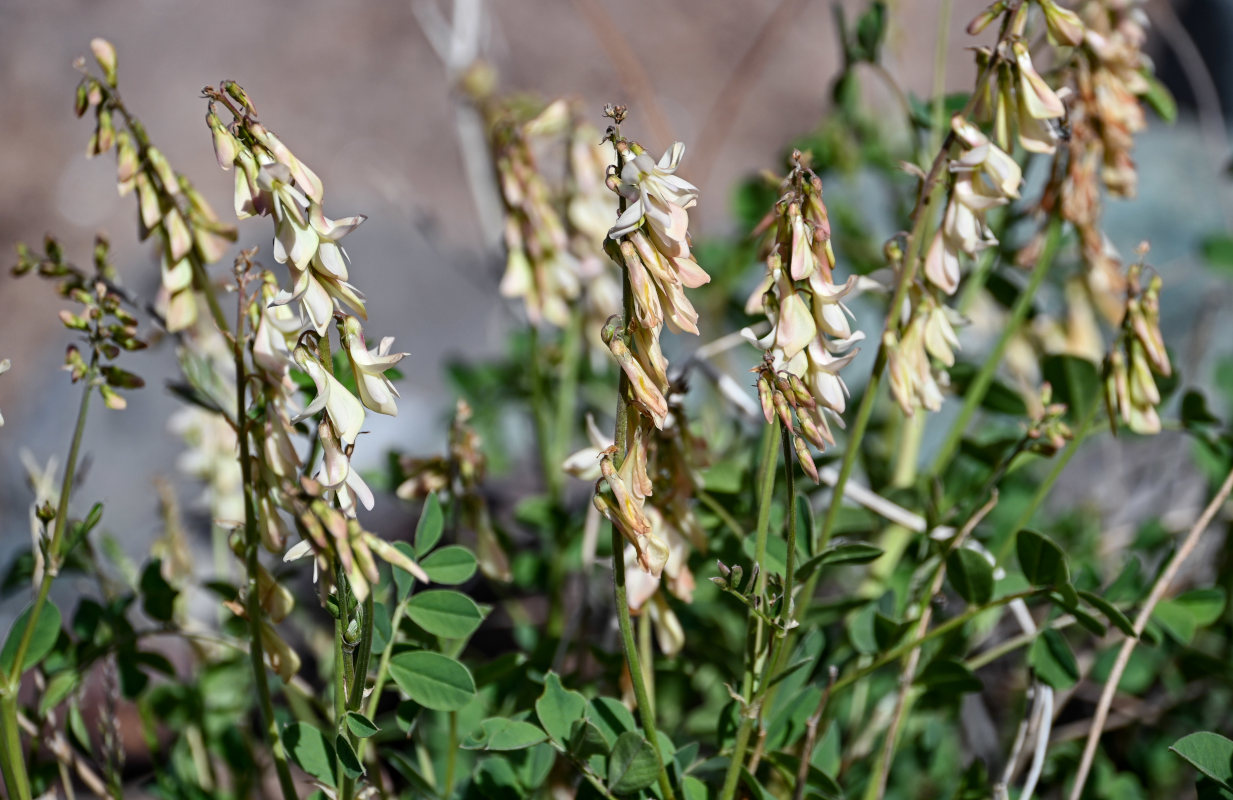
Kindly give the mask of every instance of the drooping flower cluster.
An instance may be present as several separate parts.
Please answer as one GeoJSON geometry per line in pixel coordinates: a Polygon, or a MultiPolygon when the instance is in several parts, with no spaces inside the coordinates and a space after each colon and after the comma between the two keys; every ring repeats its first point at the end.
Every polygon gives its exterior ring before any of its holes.
{"type": "MultiPolygon", "coordinates": [[[[705,443],[691,435],[681,405],[674,403],[670,406],[671,422],[664,430],[648,429],[646,474],[657,490],[638,510],[650,528],[640,543],[628,543],[623,555],[627,571],[627,602],[632,613],[649,612],[661,651],[670,656],[678,652],[684,644],[684,631],[664,592],[686,603],[691,602],[695,581],[687,562],[691,550],[707,551],[705,533],[693,512],[692,499],[701,482],[700,469],[708,463],[705,443]],[[654,572],[646,568],[647,563],[655,564],[663,560],[661,571],[654,572]]],[[[589,415],[586,425],[591,446],[570,455],[563,466],[568,473],[582,480],[606,480],[612,469],[613,440],[600,431],[589,415]]],[[[637,478],[633,468],[621,480],[637,478]]]]}
{"type": "Polygon", "coordinates": [[[1150,62],[1141,50],[1146,38],[1146,16],[1134,0],[1089,0],[1080,9],[1087,26],[1082,46],[1078,48],[1069,77],[1074,96],[1069,105],[1070,136],[1060,182],[1056,189],[1060,213],[1078,231],[1083,259],[1087,268],[1085,278],[1093,300],[1108,319],[1115,322],[1122,311],[1122,297],[1126,289],[1121,261],[1102,229],[1102,186],[1114,197],[1133,197],[1137,189],[1137,174],[1131,153],[1135,136],[1147,125],[1143,103],[1151,93],[1150,62]]]}
{"type": "Polygon", "coordinates": [[[520,121],[521,104],[510,102],[491,112],[491,144],[505,218],[503,229],[508,261],[499,291],[506,297],[522,299],[531,324],[546,323],[561,328],[568,326],[580,302],[591,347],[604,349],[593,333],[620,307],[619,275],[601,246],[612,220],[613,199],[603,183],[604,169],[614,161],[612,143],[600,140],[600,132],[583,121],[575,104],[557,99],[528,120],[520,121]],[[563,155],[567,168],[562,180],[539,168],[542,158],[551,164],[563,155]]]}
{"type": "Polygon", "coordinates": [[[121,196],[136,190],[139,210],[139,237],[143,240],[156,233],[160,246],[161,282],[159,304],[166,328],[174,333],[191,327],[199,315],[194,291],[204,289],[205,266],[221,259],[236,236],[235,227],[220,223],[212,208],[184,176],[174,170],[160,150],[151,144],[142,125],[129,114],[116,93],[116,54],[113,46],[104,39],[94,39],[90,46],[103,74],[103,81],[85,72],[83,60],[76,65],[84,74],[77,88],[75,109],[79,117],[94,108],[97,125],[86,152],[91,158],[115,148],[117,161],[117,185],[121,196]]]}
{"type": "Polygon", "coordinates": [[[959,345],[952,320],[954,312],[938,300],[933,292],[914,288],[910,316],[898,335],[890,331],[883,333],[888,356],[887,373],[892,394],[906,415],[912,415],[917,407],[931,411],[939,410],[943,400],[940,381],[947,377],[933,368],[932,358],[948,368],[955,364],[954,353],[959,345]]]}
{"type": "MultiPolygon", "coordinates": [[[[621,163],[619,173],[609,175],[607,185],[624,199],[623,210],[607,235],[617,246],[632,296],[632,315],[624,321],[614,316],[603,329],[603,339],[622,370],[626,420],[617,420],[618,430],[624,430],[623,450],[606,452],[600,459],[601,478],[594,499],[595,505],[618,529],[635,550],[637,561],[650,575],[659,576],[670,558],[671,549],[665,536],[654,527],[645,509],[647,499],[654,490],[649,464],[648,447],[654,431],[665,431],[670,419],[668,365],[658,341],[665,322],[673,331],[697,333],[697,313],[683,291],[709,282],[709,277],[692,257],[688,233],[688,209],[697,203],[697,188],[675,175],[685,147],[677,142],[657,164],[639,144],[619,137],[613,128],[612,138],[621,163]]],[[[619,125],[624,109],[610,109],[619,125]]]]}
{"type": "Polygon", "coordinates": [[[500,286],[502,296],[523,299],[529,319],[534,326],[545,320],[558,327],[565,327],[570,321],[570,305],[580,294],[580,286],[577,261],[570,251],[566,227],[547,181],[539,170],[532,147],[536,139],[559,135],[569,123],[569,110],[565,101],[556,101],[527,122],[518,122],[511,111],[502,114],[492,126],[492,144],[501,197],[505,210],[504,238],[507,251],[507,267],[500,286]]]}
{"type": "MultiPolygon", "coordinates": [[[[1119,420],[1136,433],[1151,434],[1161,431],[1161,423],[1157,409],[1162,399],[1152,373],[1168,378],[1172,370],[1159,325],[1159,297],[1162,281],[1159,275],[1153,273],[1144,286],[1143,265],[1139,263],[1129,267],[1126,280],[1128,287],[1121,333],[1116,347],[1110,352],[1105,365],[1105,395],[1111,424],[1115,432],[1119,420]]],[[[1143,244],[1139,251],[1141,256],[1146,255],[1147,249],[1143,244]]]]}
{"type": "Polygon", "coordinates": [[[1011,156],[991,141],[972,123],[957,115],[952,118],[951,127],[960,148],[959,157],[949,162],[949,169],[953,176],[953,182],[942,223],[934,237],[925,259],[924,272],[929,281],[947,294],[954,294],[960,283],[960,253],[973,257],[980,251],[997,243],[986,221],[986,214],[989,210],[1018,198],[1022,177],[1021,169],[1011,156]]]}
{"type": "Polygon", "coordinates": [[[760,401],[768,424],[778,416],[786,431],[795,431],[793,442],[801,467],[817,482],[817,471],[805,441],[822,451],[834,442],[829,419],[842,426],[848,391],[839,373],[860,351],[854,347],[865,335],[852,329],[851,314],[842,301],[856,288],[856,275],[837,285],[834,275],[835,262],[828,214],[822,200],[822,181],[804,165],[801,152],[793,153],[794,166],[780,185],[780,196],[754,233],[765,234],[760,252],[768,272],[746,303],[746,313],[764,313],[772,325],[768,334],[753,342],[766,353],[764,364],[757,368],[760,401]]]}
{"type": "Polygon", "coordinates": [[[369,411],[395,416],[397,392],[386,373],[406,355],[392,351],[392,338],[383,339],[377,348],[367,348],[360,320],[365,317],[364,298],[349,282],[348,259],[338,241],[365,220],[361,215],[332,221],[324,212],[324,187],[319,177],[258,121],[255,108],[242,88],[226,81],[217,89],[206,89],[210,104],[207,116],[220,166],[236,169],[235,207],[238,217],[270,216],[274,223],[274,255],[290,272],[292,290],[281,290],[271,274],[255,275],[237,263],[242,292],[252,283],[248,322],[254,329],[252,360],[260,385],[253,396],[262,413],[247,425],[255,455],[252,474],[263,521],[265,543],[279,553],[286,544],[285,525],[278,509],[290,512],[304,540],[286,554],[289,559],[315,552],[319,565],[330,571],[336,558],[358,598],[378,579],[374,554],[427,580],[420,567],[357,523],[358,506],[372,509],[373,494],[352,464],[352,454],[369,411]],[[314,463],[303,464],[294,439],[298,425],[311,421],[314,463]],[[310,378],[316,393],[301,410],[292,369],[310,378]],[[354,395],[335,374],[336,364],[348,367],[358,392],[354,395]],[[338,348],[346,358],[334,360],[329,323],[336,322],[338,348]],[[225,125],[216,112],[220,104],[232,113],[233,123],[225,125]]]}

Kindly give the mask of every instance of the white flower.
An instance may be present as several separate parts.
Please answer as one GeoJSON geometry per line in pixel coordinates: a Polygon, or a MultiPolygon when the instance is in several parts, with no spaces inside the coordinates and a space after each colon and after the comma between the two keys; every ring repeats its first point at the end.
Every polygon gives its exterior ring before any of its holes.
{"type": "Polygon", "coordinates": [[[397,409],[395,401],[399,394],[390,379],[384,375],[384,371],[391,368],[405,357],[407,353],[389,353],[394,337],[384,337],[378,348],[367,351],[359,321],[353,317],[347,317],[344,324],[345,330],[344,341],[362,402],[368,408],[378,413],[397,416],[397,409]]]}
{"type": "Polygon", "coordinates": [[[316,397],[292,422],[298,422],[319,412],[325,410],[338,437],[345,445],[353,445],[365,420],[365,411],[362,402],[349,392],[309,351],[302,347],[295,350],[295,362],[312,378],[317,390],[316,397]]]}
{"type": "Polygon", "coordinates": [[[674,174],[684,153],[684,143],[676,142],[662,157],[658,165],[645,153],[636,154],[631,150],[621,151],[626,162],[621,171],[620,193],[630,202],[609,232],[609,237],[615,239],[633,232],[646,218],[655,237],[670,246],[665,250],[674,256],[683,244],[686,248],[687,209],[696,204],[698,193],[697,188],[674,174]]]}

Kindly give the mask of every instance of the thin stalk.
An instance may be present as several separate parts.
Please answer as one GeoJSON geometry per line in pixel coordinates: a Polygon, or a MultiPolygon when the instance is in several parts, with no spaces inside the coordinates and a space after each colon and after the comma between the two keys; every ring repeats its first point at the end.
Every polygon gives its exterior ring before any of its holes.
{"type": "Polygon", "coordinates": [[[17,711],[17,696],[15,690],[8,690],[0,699],[0,725],[2,736],[0,740],[0,767],[9,796],[17,800],[31,800],[31,795],[18,728],[17,711]]]}
{"type": "Polygon", "coordinates": [[[56,516],[51,539],[47,546],[46,561],[38,591],[16,650],[10,674],[0,680],[0,739],[4,744],[5,755],[0,760],[0,768],[10,795],[20,800],[29,800],[31,795],[28,776],[21,747],[17,719],[17,706],[23,662],[29,650],[40,615],[47,601],[52,581],[58,572],[64,535],[67,525],[68,510],[88,413],[89,401],[94,389],[93,380],[97,369],[98,355],[95,351],[83,380],[84,384],[69,453],[61,483],[56,516]]]}
{"type": "Polygon", "coordinates": [[[627,598],[625,568],[623,553],[624,539],[614,525],[612,534],[615,597],[623,648],[633,688],[639,716],[643,730],[654,751],[659,767],[659,786],[666,800],[675,799],[660,752],[659,743],[651,702],[637,652],[627,598]]]}
{"type": "MultiPolygon", "coordinates": [[[[772,440],[782,438],[787,498],[787,564],[779,617],[782,630],[776,631],[758,683],[757,694],[746,706],[720,795],[721,800],[730,800],[733,796],[753,728],[760,720],[763,708],[769,702],[774,678],[778,673],[789,648],[785,630],[794,615],[793,593],[796,571],[795,461],[791,431],[785,431],[783,436],[771,436],[772,440]]],[[[767,481],[773,487],[774,462],[769,460],[767,471],[773,477],[767,481]]],[[[775,423],[774,428],[779,431],[780,425],[775,423]]]]}
{"type": "Polygon", "coordinates": [[[651,620],[648,612],[639,616],[637,630],[640,659],[643,667],[643,673],[647,688],[648,699],[652,705],[652,716],[654,716],[655,690],[655,679],[653,667],[654,660],[651,620]]]}
{"type": "MultiPolygon", "coordinates": [[[[347,609],[348,602],[346,588],[346,579],[342,572],[340,559],[335,558],[336,592],[338,615],[335,621],[334,644],[334,679],[333,708],[336,733],[341,733],[344,729],[344,720],[347,704],[346,684],[350,665],[344,649],[344,636],[348,616],[347,609]]],[[[345,776],[340,753],[335,756],[335,775],[341,779],[345,776]]]]}
{"type": "MultiPolygon", "coordinates": [[[[755,532],[755,546],[754,563],[760,567],[755,587],[755,592],[759,597],[765,589],[766,575],[762,567],[764,562],[769,530],[769,518],[774,499],[777,454],[781,432],[780,423],[767,424],[764,429],[759,461],[758,486],[758,514],[755,532]]],[[[752,629],[747,646],[746,663],[742,686],[743,696],[750,701],[754,690],[754,681],[758,668],[758,660],[762,651],[765,631],[763,622],[758,616],[751,616],[748,621],[752,629]]]]}
{"type": "Polygon", "coordinates": [[[1050,268],[1059,246],[1061,235],[1061,219],[1055,216],[1049,224],[1043,249],[1025,287],[1020,293],[996,343],[965,393],[964,403],[945,440],[939,449],[932,465],[932,474],[937,475],[949,464],[973,415],[985,396],[1010,341],[1019,330],[1026,318],[1034,297],[1050,268]]]}
{"type": "Polygon", "coordinates": [[[1040,593],[1041,589],[1030,589],[997,598],[982,606],[971,608],[931,629],[923,635],[903,643],[888,651],[867,665],[841,678],[834,684],[833,691],[837,691],[861,680],[885,666],[899,659],[912,650],[963,625],[980,614],[986,611],[1006,605],[1017,600],[1026,599],[1040,593]]]}
{"type": "Polygon", "coordinates": [[[554,430],[544,389],[544,377],[541,363],[541,352],[538,328],[532,324],[529,328],[532,350],[530,364],[531,399],[536,439],[541,462],[541,470],[549,496],[554,504],[559,503],[562,481],[559,461],[554,462],[555,448],[552,440],[554,430]]]}
{"type": "Polygon", "coordinates": [[[719,502],[716,498],[704,490],[695,490],[694,496],[709,510],[717,516],[738,540],[743,540],[747,534],[740,524],[719,502]]]}
{"type": "MultiPolygon", "coordinates": [[[[378,708],[379,701],[388,677],[388,670],[393,648],[393,640],[397,635],[398,629],[407,607],[407,603],[404,599],[396,605],[391,619],[391,641],[387,643],[379,661],[374,685],[365,714],[370,719],[374,719],[378,708]]],[[[365,738],[360,740],[357,751],[357,757],[362,762],[369,739],[365,738]]]]}
{"type": "MultiPolygon", "coordinates": [[[[654,752],[658,768],[658,783],[664,800],[676,800],[662,757],[652,707],[646,687],[634,637],[627,595],[624,557],[624,539],[617,527],[612,525],[612,540],[614,596],[624,655],[634,692],[642,728],[654,752]]],[[[615,446],[618,459],[623,460],[628,449],[630,433],[629,426],[628,399],[631,393],[630,381],[625,371],[620,371],[616,415],[615,446]]],[[[622,304],[624,325],[633,319],[633,294],[628,272],[622,268],[622,304]]],[[[619,200],[618,211],[623,213],[627,204],[623,197],[619,200]]],[[[619,140],[619,131],[614,126],[612,136],[614,144],[619,140]]]]}
{"type": "Polygon", "coordinates": [[[84,385],[68,459],[62,479],[53,533],[47,549],[47,559],[38,592],[16,651],[11,671],[8,677],[8,687],[16,694],[24,660],[32,640],[41,611],[46,602],[52,581],[59,569],[60,551],[66,529],[69,503],[85,428],[90,397],[94,389],[92,381],[97,369],[98,356],[96,352],[84,377],[84,385]]]}
{"type": "Polygon", "coordinates": [[[1089,407],[1074,429],[1072,439],[1063,452],[1056,458],[1050,471],[1044,481],[1040,483],[1030,502],[1007,532],[1006,537],[998,551],[996,563],[1002,564],[1006,558],[1018,532],[1028,525],[1034,515],[1049,494],[1053,486],[1059,478],[1071,459],[1084,441],[1101,405],[1100,397],[1090,399],[1089,407]]]}
{"type": "Polygon", "coordinates": [[[248,432],[248,418],[245,412],[247,379],[244,357],[244,302],[238,302],[236,332],[233,341],[237,389],[235,419],[244,481],[242,489],[245,516],[244,543],[247,588],[245,604],[251,642],[249,653],[264,724],[264,733],[274,761],[282,794],[286,800],[298,798],[277,727],[266,671],[261,633],[261,617],[263,612],[260,602],[258,586],[259,563],[258,559],[259,533],[257,526],[257,514],[250,485],[252,465],[248,432]]]}
{"type": "Polygon", "coordinates": [[[448,799],[453,796],[456,780],[456,755],[458,748],[458,716],[457,711],[449,711],[448,716],[448,742],[444,783],[444,797],[448,799]]]}
{"type": "Polygon", "coordinates": [[[558,474],[570,449],[571,435],[574,428],[581,357],[583,352],[584,324],[582,305],[576,305],[568,326],[563,331],[561,350],[560,384],[557,393],[553,434],[551,438],[553,467],[558,474]]]}
{"type": "MultiPolygon", "coordinates": [[[[363,602],[363,621],[361,631],[361,638],[357,646],[355,662],[347,705],[348,711],[359,711],[361,707],[371,653],[373,633],[373,619],[375,602],[371,589],[363,602]]],[[[348,776],[343,778],[342,795],[344,800],[348,800],[354,795],[355,779],[348,776]]],[[[359,739],[344,722],[342,729],[352,747],[357,747],[359,739]]]]}

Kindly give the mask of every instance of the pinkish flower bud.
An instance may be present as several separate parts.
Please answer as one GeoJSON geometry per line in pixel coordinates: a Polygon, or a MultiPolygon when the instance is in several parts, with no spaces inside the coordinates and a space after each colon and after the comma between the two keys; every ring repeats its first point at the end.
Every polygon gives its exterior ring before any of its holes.
{"type": "Polygon", "coordinates": [[[106,82],[114,89],[117,84],[117,62],[115,48],[110,42],[102,38],[93,38],[90,43],[91,51],[103,72],[106,82]]]}

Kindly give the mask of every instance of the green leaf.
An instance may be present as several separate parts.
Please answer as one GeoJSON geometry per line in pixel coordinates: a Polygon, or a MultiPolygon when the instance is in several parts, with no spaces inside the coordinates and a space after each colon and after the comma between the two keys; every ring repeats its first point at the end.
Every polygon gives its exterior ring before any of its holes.
{"type": "Polygon", "coordinates": [[[1127,636],[1135,637],[1134,627],[1128,617],[1115,606],[1104,598],[1091,592],[1079,591],[1079,595],[1083,600],[1103,614],[1109,622],[1127,636]]]}
{"type": "Polygon", "coordinates": [[[1191,613],[1199,627],[1204,627],[1212,624],[1220,618],[1224,610],[1226,598],[1224,590],[1219,587],[1210,587],[1191,590],[1176,597],[1171,601],[1185,607],[1191,613]]]}
{"type": "Polygon", "coordinates": [[[618,737],[608,760],[607,781],[610,791],[619,794],[632,793],[649,787],[655,782],[659,772],[659,765],[656,752],[651,744],[641,735],[630,730],[618,737]]]}
{"type": "Polygon", "coordinates": [[[415,552],[420,557],[424,557],[439,541],[443,532],[444,520],[438,497],[435,491],[426,498],[414,536],[415,552]]]}
{"type": "Polygon", "coordinates": [[[1220,420],[1208,408],[1205,395],[1199,391],[1191,389],[1182,396],[1180,411],[1180,418],[1183,426],[1188,429],[1194,429],[1212,425],[1220,425],[1220,420]]]}
{"type": "Polygon", "coordinates": [[[39,699],[38,707],[40,715],[45,715],[50,710],[56,707],[73,691],[80,685],[80,677],[77,671],[73,669],[67,669],[58,673],[49,680],[46,688],[39,699]]]}
{"type": "Polygon", "coordinates": [[[471,635],[483,621],[484,615],[475,602],[464,594],[449,590],[430,590],[415,594],[408,600],[406,613],[416,624],[429,633],[447,639],[462,639],[471,635]]]}
{"type": "Polygon", "coordinates": [[[307,773],[327,785],[336,786],[334,771],[335,750],[322,731],[305,722],[295,722],[283,728],[281,738],[289,756],[294,763],[307,773]]]}
{"type": "Polygon", "coordinates": [[[1200,247],[1202,255],[1209,265],[1223,272],[1233,271],[1233,235],[1225,233],[1218,233],[1207,237],[1202,242],[1200,247]]]}
{"type": "MultiPolygon", "coordinates": [[[[44,604],[36,623],[21,665],[18,671],[18,675],[35,666],[51,652],[60,633],[61,617],[59,609],[48,599],[44,604]]],[[[0,674],[8,675],[12,672],[21,640],[29,623],[29,618],[32,610],[32,606],[24,610],[14,623],[0,651],[0,674]]]]}
{"type": "Polygon", "coordinates": [[[1057,630],[1050,628],[1044,630],[1035,641],[1029,651],[1028,662],[1042,681],[1055,689],[1067,689],[1077,682],[1080,674],[1076,659],[1064,637],[1057,630]]]}
{"type": "Polygon", "coordinates": [[[588,718],[601,732],[609,744],[614,743],[620,734],[637,730],[638,726],[631,712],[620,702],[614,698],[608,697],[598,697],[591,700],[588,718]]]}
{"type": "Polygon", "coordinates": [[[359,712],[349,711],[346,716],[347,725],[350,731],[356,736],[360,738],[368,738],[380,732],[380,728],[371,720],[359,712]]]}
{"type": "Polygon", "coordinates": [[[1153,611],[1152,619],[1164,628],[1173,638],[1184,644],[1189,644],[1199,628],[1209,625],[1218,619],[1223,611],[1225,600],[1224,592],[1218,588],[1192,590],[1172,599],[1161,601],[1153,611]]]}
{"type": "MultiPolygon", "coordinates": [[[[405,599],[415,584],[415,577],[399,567],[391,565],[392,573],[399,601],[405,599]]],[[[409,559],[415,560],[416,552],[408,542],[395,542],[391,545],[409,559]]]]}
{"type": "Polygon", "coordinates": [[[608,756],[609,747],[604,735],[596,725],[586,718],[576,720],[571,727],[567,749],[569,753],[579,760],[585,760],[596,755],[608,756]]]}
{"type": "Polygon", "coordinates": [[[882,549],[874,545],[862,542],[836,542],[827,547],[820,553],[800,565],[797,572],[798,580],[802,581],[807,580],[817,570],[824,566],[867,564],[879,558],[883,553],[882,549]]]}
{"type": "Polygon", "coordinates": [[[983,686],[981,680],[967,667],[960,662],[947,659],[935,659],[924,668],[914,682],[925,688],[927,693],[944,699],[960,694],[982,691],[983,686]]]}
{"type": "Polygon", "coordinates": [[[1081,419],[1095,404],[1101,402],[1102,394],[1100,371],[1096,364],[1086,359],[1072,355],[1054,354],[1045,357],[1041,363],[1042,377],[1052,385],[1054,401],[1067,404],[1069,417],[1073,420],[1081,419]]]}
{"type": "Polygon", "coordinates": [[[992,597],[994,585],[993,569],[985,557],[973,549],[961,547],[952,551],[947,558],[947,576],[955,590],[969,605],[981,606],[989,602],[992,597]]]}
{"type": "Polygon", "coordinates": [[[1169,749],[1179,755],[1206,776],[1216,781],[1226,788],[1233,789],[1233,741],[1219,734],[1212,732],[1196,732],[1179,739],[1169,749]]]}
{"type": "Polygon", "coordinates": [[[860,47],[862,58],[872,63],[878,63],[880,54],[880,50],[886,29],[886,5],[880,0],[875,0],[867,12],[863,14],[857,22],[856,31],[856,40],[860,47]]]}
{"type": "Polygon", "coordinates": [[[1145,67],[1140,70],[1140,74],[1148,86],[1147,92],[1142,95],[1143,99],[1164,122],[1171,124],[1176,121],[1178,111],[1176,101],[1171,93],[1167,88],[1153,73],[1152,68],[1145,67]]]}
{"type": "Polygon", "coordinates": [[[338,734],[335,740],[336,752],[344,773],[349,778],[356,779],[362,776],[365,771],[349,741],[342,734],[338,734]]]}
{"type": "Polygon", "coordinates": [[[535,707],[537,716],[544,729],[556,742],[563,743],[570,741],[573,725],[586,716],[587,702],[582,694],[564,688],[558,675],[550,671],[545,678],[544,691],[536,702],[535,707]]]}
{"type": "Polygon", "coordinates": [[[1029,530],[1022,530],[1017,534],[1016,549],[1021,568],[1029,582],[1036,586],[1069,585],[1069,573],[1063,552],[1059,546],[1050,539],[1039,533],[1029,530]]]}
{"type": "MultiPolygon", "coordinates": [[[[811,763],[808,768],[808,776],[806,782],[808,791],[820,796],[826,800],[842,800],[843,792],[840,786],[826,773],[811,763]]],[[[794,782],[799,769],[800,759],[796,755],[779,751],[771,751],[766,754],[766,759],[780,769],[787,773],[794,782]]]]}
{"type": "Polygon", "coordinates": [[[161,573],[161,559],[153,559],[145,565],[140,578],[140,588],[142,596],[142,608],[151,618],[161,622],[168,622],[172,619],[174,612],[174,604],[178,591],[167,582],[161,573]]]}
{"type": "Polygon", "coordinates": [[[433,551],[419,563],[434,584],[449,585],[463,584],[473,576],[477,568],[477,559],[467,548],[457,545],[451,545],[433,551]]]}
{"type": "Polygon", "coordinates": [[[464,739],[461,745],[462,749],[494,751],[508,751],[529,748],[546,740],[548,736],[542,729],[532,723],[504,718],[490,718],[482,721],[479,728],[464,739]]]}
{"type": "Polygon", "coordinates": [[[428,651],[414,651],[397,654],[391,658],[389,666],[390,675],[399,687],[408,697],[426,708],[441,711],[453,711],[461,709],[474,697],[476,691],[473,679],[467,668],[457,661],[444,655],[428,651]]]}

